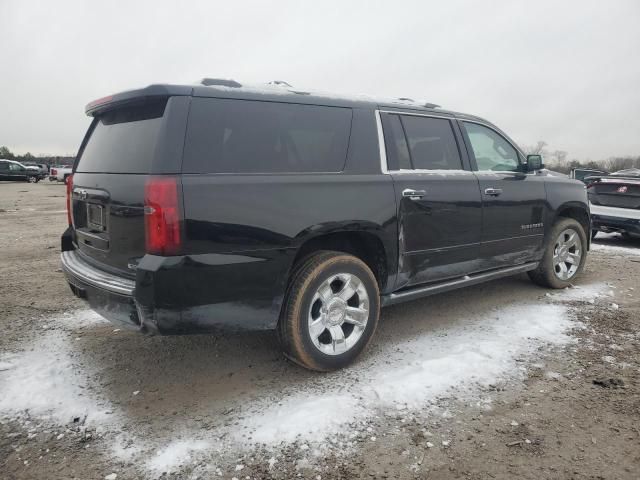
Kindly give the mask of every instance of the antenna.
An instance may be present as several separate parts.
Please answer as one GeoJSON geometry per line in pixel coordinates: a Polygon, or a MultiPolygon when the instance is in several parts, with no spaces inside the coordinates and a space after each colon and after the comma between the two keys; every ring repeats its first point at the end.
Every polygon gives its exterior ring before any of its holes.
{"type": "Polygon", "coordinates": [[[440,108],[440,105],[439,105],[432,103],[426,103],[423,105],[425,108],[429,108],[433,109],[436,108],[440,108]]]}

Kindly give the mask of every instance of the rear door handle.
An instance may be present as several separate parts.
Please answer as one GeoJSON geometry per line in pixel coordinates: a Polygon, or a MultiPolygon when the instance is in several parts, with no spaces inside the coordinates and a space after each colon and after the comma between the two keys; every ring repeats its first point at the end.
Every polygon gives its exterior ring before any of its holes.
{"type": "Polygon", "coordinates": [[[490,196],[498,196],[502,194],[502,189],[496,188],[487,188],[484,190],[484,194],[490,196]]]}
{"type": "Polygon", "coordinates": [[[402,196],[408,198],[412,200],[419,200],[426,195],[426,191],[424,190],[423,190],[406,189],[402,191],[402,196]]]}

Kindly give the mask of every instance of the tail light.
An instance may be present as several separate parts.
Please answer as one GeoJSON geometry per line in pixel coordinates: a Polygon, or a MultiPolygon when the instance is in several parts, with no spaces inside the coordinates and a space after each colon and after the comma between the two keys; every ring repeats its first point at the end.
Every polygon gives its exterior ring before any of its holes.
{"type": "Polygon", "coordinates": [[[68,175],[66,182],[66,207],[67,211],[68,225],[72,225],[72,202],[73,180],[73,175],[68,175]]]}
{"type": "Polygon", "coordinates": [[[53,168],[52,168],[50,172],[51,175],[53,176],[57,176],[57,169],[53,168]]]}
{"type": "Polygon", "coordinates": [[[146,247],[147,253],[161,255],[171,255],[179,252],[181,245],[180,220],[180,210],[178,192],[178,183],[176,177],[150,177],[145,186],[145,197],[144,204],[146,247]]]}

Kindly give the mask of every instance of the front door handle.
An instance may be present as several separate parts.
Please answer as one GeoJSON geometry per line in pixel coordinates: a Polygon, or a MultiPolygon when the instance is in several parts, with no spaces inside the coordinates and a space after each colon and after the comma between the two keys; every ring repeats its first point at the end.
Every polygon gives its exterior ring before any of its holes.
{"type": "Polygon", "coordinates": [[[423,190],[406,189],[402,191],[402,196],[408,198],[412,200],[419,200],[426,195],[426,191],[424,190],[423,190]]]}
{"type": "Polygon", "coordinates": [[[487,188],[484,190],[484,194],[490,196],[498,196],[502,194],[502,189],[496,188],[487,188]]]}

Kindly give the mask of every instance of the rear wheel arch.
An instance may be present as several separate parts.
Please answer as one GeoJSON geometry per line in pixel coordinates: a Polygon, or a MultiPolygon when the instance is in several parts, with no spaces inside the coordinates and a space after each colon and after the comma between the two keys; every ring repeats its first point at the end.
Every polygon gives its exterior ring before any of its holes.
{"type": "Polygon", "coordinates": [[[376,278],[381,292],[386,286],[389,274],[387,260],[388,253],[381,238],[374,233],[367,231],[342,231],[317,235],[307,239],[300,245],[293,260],[290,270],[290,274],[300,262],[319,251],[333,251],[346,253],[361,259],[371,270],[376,278]]]}

